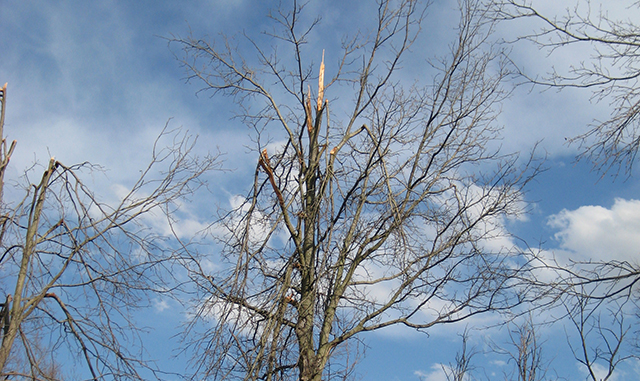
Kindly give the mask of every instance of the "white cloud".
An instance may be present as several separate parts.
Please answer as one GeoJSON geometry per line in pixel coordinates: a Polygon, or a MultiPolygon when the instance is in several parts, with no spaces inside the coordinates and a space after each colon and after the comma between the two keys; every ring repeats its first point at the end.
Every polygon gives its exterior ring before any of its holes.
{"type": "MultiPolygon", "coordinates": [[[[435,364],[431,366],[430,371],[426,371],[418,370],[413,373],[422,380],[420,381],[448,381],[449,379],[447,376],[447,374],[451,375],[453,373],[453,369],[449,365],[439,364],[435,364]]],[[[465,381],[471,380],[470,379],[469,375],[465,375],[462,379],[465,381]]]]}
{"type": "Polygon", "coordinates": [[[443,370],[442,365],[438,364],[434,364],[429,371],[425,371],[419,370],[414,372],[414,375],[418,376],[422,381],[447,381],[446,375],[443,370]]]}
{"type": "MultiPolygon", "coordinates": [[[[592,364],[591,368],[596,377],[597,380],[604,380],[608,373],[608,368],[600,364],[592,364]]],[[[588,369],[584,365],[580,363],[575,363],[580,373],[586,377],[590,377],[588,369]]],[[[622,374],[614,371],[611,376],[606,381],[618,381],[622,374]]]]}
{"type": "Polygon", "coordinates": [[[492,364],[501,367],[505,367],[507,364],[507,362],[502,360],[494,360],[490,362],[492,364]]]}
{"type": "MultiPolygon", "coordinates": [[[[231,238],[230,234],[240,236],[245,228],[244,222],[247,215],[251,208],[249,201],[244,196],[238,195],[234,195],[228,198],[231,211],[225,221],[212,225],[212,234],[222,237],[226,240],[231,238]]],[[[270,218],[259,210],[254,209],[251,215],[251,224],[249,228],[249,245],[261,245],[263,241],[269,237],[270,232],[274,229],[273,222],[270,218]]]]}
{"type": "Polygon", "coordinates": [[[561,249],[566,250],[572,259],[587,260],[610,260],[615,259],[620,260],[637,261],[640,244],[640,235],[637,234],[640,229],[640,200],[628,200],[617,198],[610,209],[601,206],[587,205],[574,210],[563,210],[559,213],[550,217],[547,225],[559,231],[553,236],[558,242],[561,249]]]}
{"type": "Polygon", "coordinates": [[[158,313],[162,312],[170,307],[166,300],[160,299],[154,299],[154,308],[158,313]]]}

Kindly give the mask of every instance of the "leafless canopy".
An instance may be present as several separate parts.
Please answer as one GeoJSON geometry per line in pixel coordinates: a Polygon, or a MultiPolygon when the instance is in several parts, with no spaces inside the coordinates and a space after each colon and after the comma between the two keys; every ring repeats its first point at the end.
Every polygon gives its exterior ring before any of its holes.
{"type": "Polygon", "coordinates": [[[505,236],[503,220],[521,212],[521,187],[529,177],[516,168],[516,156],[502,156],[488,148],[499,134],[494,122],[499,104],[506,95],[500,83],[509,74],[501,53],[486,42],[491,26],[484,23],[482,8],[476,0],[460,0],[460,21],[447,55],[406,75],[400,66],[411,60],[410,47],[416,51],[426,7],[420,1],[378,1],[371,28],[345,39],[339,60],[334,51],[327,51],[319,66],[313,63],[323,54],[304,45],[319,21],[303,25],[304,8],[294,1],[291,10],[277,10],[271,15],[278,28],[270,46],[261,45],[248,36],[220,38],[210,41],[193,37],[173,38],[169,45],[183,49],[182,61],[190,79],[203,85],[203,90],[235,98],[241,107],[240,116],[256,133],[256,168],[250,191],[214,228],[226,231],[221,236],[223,251],[217,272],[205,267],[198,253],[187,265],[198,290],[193,321],[184,338],[194,353],[195,378],[265,380],[342,378],[346,375],[336,370],[335,355],[361,333],[399,324],[422,330],[438,324],[458,321],[480,313],[500,310],[522,302],[511,279],[519,267],[516,258],[494,239],[505,236]],[[248,46],[250,56],[241,56],[235,46],[248,46]],[[408,75],[413,85],[407,87],[401,76],[408,75]],[[325,368],[332,357],[332,374],[325,368]]]}
{"type": "MultiPolygon", "coordinates": [[[[640,28],[638,22],[629,16],[625,19],[610,17],[606,10],[593,11],[591,1],[581,1],[561,15],[544,14],[535,1],[494,0],[492,18],[501,21],[535,20],[540,29],[516,38],[513,42],[529,41],[552,54],[573,45],[579,46],[593,54],[587,61],[577,62],[566,68],[554,69],[546,78],[533,78],[522,72],[533,83],[552,88],[564,88],[571,87],[592,89],[595,100],[606,101],[613,106],[611,116],[603,121],[598,121],[585,133],[571,140],[580,144],[583,149],[580,157],[589,157],[596,168],[604,172],[611,170],[616,174],[623,168],[629,175],[635,162],[640,144],[640,88],[637,81],[640,76],[640,28]]],[[[637,261],[625,261],[613,259],[577,261],[564,264],[542,259],[540,267],[543,272],[557,274],[550,283],[548,276],[536,283],[541,293],[550,294],[552,302],[560,302],[571,327],[568,339],[575,357],[588,371],[589,379],[610,379],[621,363],[637,357],[637,350],[631,348],[639,342],[631,335],[630,328],[637,317],[633,312],[637,307],[640,266],[637,261]],[[607,371],[601,376],[593,369],[601,365],[607,371]]],[[[627,8],[635,13],[640,3],[628,1],[627,8]]],[[[603,2],[601,7],[606,8],[614,3],[603,2]]]]}
{"type": "Polygon", "coordinates": [[[622,363],[638,359],[637,351],[633,347],[632,329],[634,316],[632,312],[637,311],[637,305],[630,301],[610,300],[606,299],[596,300],[586,297],[586,291],[581,294],[571,295],[564,299],[564,306],[567,312],[570,326],[567,335],[567,341],[576,360],[583,365],[588,374],[588,379],[595,381],[614,379],[622,363]]]}
{"type": "Polygon", "coordinates": [[[548,311],[551,322],[565,326],[568,346],[575,358],[584,368],[590,380],[611,379],[616,378],[616,372],[622,373],[623,363],[631,363],[639,357],[637,332],[631,328],[637,325],[638,313],[638,292],[637,285],[640,275],[638,264],[624,261],[571,261],[567,263],[559,263],[554,260],[539,259],[531,262],[538,264],[530,268],[529,279],[530,283],[540,297],[536,302],[543,303],[537,307],[548,311]]]}
{"type": "Polygon", "coordinates": [[[492,351],[500,355],[506,356],[508,363],[512,365],[512,370],[504,374],[504,380],[533,381],[540,381],[548,379],[546,375],[549,369],[548,361],[551,360],[545,358],[543,351],[543,341],[540,337],[535,324],[530,313],[521,323],[517,324],[512,322],[506,325],[508,332],[509,340],[500,346],[493,342],[489,342],[492,351]]]}
{"type": "MultiPolygon", "coordinates": [[[[570,45],[579,45],[593,54],[587,61],[577,62],[567,68],[551,71],[549,75],[543,78],[531,77],[526,73],[522,73],[534,83],[544,86],[559,88],[573,87],[593,89],[594,99],[604,100],[613,106],[610,117],[604,120],[595,122],[587,132],[570,140],[580,144],[582,151],[581,157],[587,157],[592,160],[596,168],[603,171],[624,169],[627,173],[631,170],[640,147],[640,88],[637,83],[640,76],[640,28],[636,20],[610,18],[606,11],[593,12],[590,1],[576,2],[575,8],[569,9],[561,16],[541,14],[531,1],[503,0],[493,0],[495,13],[491,16],[497,20],[510,20],[526,18],[535,19],[540,22],[540,29],[530,34],[518,37],[517,40],[528,40],[551,53],[557,49],[562,49],[570,45]]],[[[628,8],[637,8],[640,3],[629,1],[628,8]]]]}
{"type": "MultiPolygon", "coordinates": [[[[54,359],[43,357],[43,348],[51,353],[67,352],[85,366],[92,379],[143,379],[139,374],[140,367],[154,368],[144,362],[132,311],[145,304],[150,291],[168,291],[163,279],[168,274],[164,266],[171,253],[170,246],[159,232],[150,229],[143,219],[156,212],[156,218],[163,218],[163,212],[170,212],[175,202],[199,186],[199,177],[215,165],[215,158],[195,159],[191,154],[193,140],[177,131],[165,130],[156,143],[150,163],[130,190],[116,203],[101,202],[82,179],[96,167],[86,164],[67,166],[52,158],[36,181],[31,182],[28,171],[23,178],[27,184],[12,191],[10,197],[5,197],[1,217],[0,286],[5,298],[0,314],[3,329],[0,350],[0,375],[9,379],[51,380],[65,373],[53,371],[51,365],[54,359]],[[162,148],[166,139],[171,140],[170,146],[162,148]],[[17,355],[22,361],[14,361],[17,355]]],[[[1,159],[3,175],[15,142],[8,151],[4,146],[1,159]]],[[[2,115],[4,120],[6,85],[3,91],[2,115]]]]}

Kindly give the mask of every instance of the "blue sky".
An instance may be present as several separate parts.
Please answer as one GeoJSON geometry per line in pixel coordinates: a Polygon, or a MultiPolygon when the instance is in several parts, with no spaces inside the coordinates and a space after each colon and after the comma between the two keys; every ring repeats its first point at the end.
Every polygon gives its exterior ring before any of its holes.
{"type": "MultiPolygon", "coordinates": [[[[178,2],[145,0],[129,1],[34,1],[0,0],[0,83],[9,82],[5,135],[19,142],[7,176],[14,179],[35,163],[46,163],[50,155],[67,164],[88,161],[106,167],[106,175],[93,179],[100,195],[108,199],[117,196],[117,185],[128,185],[147,161],[153,141],[170,118],[170,126],[181,126],[199,136],[198,153],[222,151],[229,172],[212,174],[209,198],[192,200],[190,217],[192,229],[185,227],[184,235],[213,219],[217,205],[228,205],[232,197],[247,190],[256,157],[245,147],[251,144],[250,131],[233,117],[234,103],[229,99],[198,93],[199,85],[185,83],[184,72],[165,39],[172,36],[233,34],[243,31],[252,35],[270,26],[266,13],[271,5],[269,1],[225,0],[178,2]]],[[[506,152],[521,151],[526,155],[538,141],[538,153],[547,157],[546,168],[527,189],[526,200],[532,204],[526,220],[509,223],[509,228],[533,247],[538,247],[562,257],[635,260],[640,242],[640,182],[636,173],[615,178],[591,171],[589,162],[574,163],[577,147],[567,146],[565,138],[577,135],[594,119],[605,119],[610,113],[608,102],[593,102],[588,91],[548,91],[519,87],[505,103],[499,121],[504,127],[500,144],[506,152]]],[[[439,364],[453,362],[463,325],[437,327],[427,336],[396,328],[360,337],[369,348],[356,370],[364,380],[441,380],[439,364]]],[[[318,34],[310,39],[310,46],[331,53],[343,33],[350,33],[368,14],[369,2],[311,1],[306,12],[323,16],[318,34]]],[[[186,357],[173,358],[171,337],[185,316],[176,302],[158,299],[155,310],[143,312],[161,324],[149,336],[151,353],[176,371],[186,364],[186,357]]],[[[446,43],[453,35],[457,1],[438,0],[431,6],[423,35],[413,49],[435,55],[445,51],[446,43]]],[[[532,73],[544,73],[553,65],[561,67],[589,52],[560,51],[551,56],[528,45],[513,47],[512,58],[532,73]]],[[[579,364],[568,355],[563,328],[553,327],[540,330],[558,373],[582,379],[579,364]]],[[[479,354],[475,359],[491,379],[500,379],[501,371],[511,365],[499,365],[491,355],[479,354]]],[[[504,331],[472,332],[472,342],[479,348],[486,347],[486,337],[501,341],[504,331]]],[[[513,36],[530,26],[510,24],[499,27],[498,35],[513,36]]],[[[617,380],[632,379],[637,366],[631,363],[619,373],[617,380]]],[[[542,8],[555,13],[563,8],[552,1],[537,1],[542,8]]],[[[411,73],[420,70],[420,61],[411,62],[411,73]]]]}

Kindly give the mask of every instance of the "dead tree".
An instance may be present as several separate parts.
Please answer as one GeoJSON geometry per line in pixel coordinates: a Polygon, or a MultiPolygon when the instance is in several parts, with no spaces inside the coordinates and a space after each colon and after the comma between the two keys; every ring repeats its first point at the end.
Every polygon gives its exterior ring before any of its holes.
{"type": "MultiPolygon", "coordinates": [[[[416,84],[405,88],[399,78],[402,63],[420,32],[426,8],[419,1],[379,1],[371,30],[346,40],[337,64],[313,66],[304,43],[318,21],[303,26],[303,7],[294,1],[291,9],[274,11],[272,15],[281,32],[272,40],[279,46],[269,49],[246,37],[259,62],[256,67],[236,50],[237,40],[228,36],[210,42],[195,37],[175,38],[169,43],[184,50],[183,62],[190,78],[215,94],[231,96],[240,103],[242,119],[256,132],[256,166],[251,188],[238,207],[228,212],[215,227],[223,246],[218,272],[205,269],[197,252],[187,264],[199,293],[185,341],[194,354],[194,379],[311,380],[326,378],[326,364],[340,348],[363,333],[398,324],[421,330],[486,312],[499,311],[523,302],[512,279],[519,267],[509,248],[492,247],[486,243],[506,235],[502,219],[521,213],[521,188],[534,171],[522,172],[515,155],[503,155],[488,148],[499,133],[494,123],[499,104],[507,94],[500,85],[508,72],[502,53],[485,42],[491,30],[477,1],[462,0],[457,34],[448,54],[415,74],[416,84]],[[266,147],[270,137],[284,142],[271,151],[266,147]]],[[[324,57],[332,60],[336,53],[327,51],[324,57]]],[[[312,58],[319,59],[322,52],[314,50],[312,58]]]]}
{"type": "MultiPolygon", "coordinates": [[[[138,371],[147,364],[135,349],[139,347],[137,331],[131,313],[148,299],[152,291],[166,291],[164,266],[173,255],[164,235],[148,228],[144,220],[152,211],[161,219],[163,210],[169,212],[173,204],[199,187],[200,176],[215,165],[215,158],[198,159],[190,153],[195,141],[177,131],[169,131],[165,129],[154,147],[150,163],[126,194],[116,204],[102,202],[83,181],[84,174],[94,168],[88,163],[68,166],[51,158],[35,182],[29,181],[27,172],[25,187],[11,194],[22,192],[21,198],[7,200],[6,195],[1,205],[3,222],[1,226],[0,287],[6,296],[2,311],[3,334],[0,349],[0,375],[36,379],[49,379],[51,372],[41,368],[30,333],[37,329],[39,337],[52,340],[45,344],[60,350],[67,345],[71,353],[79,353],[92,379],[115,378],[140,379],[138,371]],[[28,362],[28,369],[12,369],[8,362],[10,356],[21,349],[28,362]],[[163,148],[163,138],[171,139],[173,143],[163,148]]],[[[16,143],[7,149],[4,138],[0,160],[0,180],[16,143]]],[[[2,91],[2,121],[5,117],[6,85],[2,91]]]]}

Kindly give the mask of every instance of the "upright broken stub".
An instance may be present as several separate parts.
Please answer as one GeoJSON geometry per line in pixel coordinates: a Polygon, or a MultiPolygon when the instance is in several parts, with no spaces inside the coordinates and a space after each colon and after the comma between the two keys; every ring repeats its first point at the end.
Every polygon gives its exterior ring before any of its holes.
{"type": "Polygon", "coordinates": [[[322,58],[320,66],[319,75],[318,93],[317,106],[317,110],[320,111],[323,105],[324,87],[324,73],[325,69],[324,60],[324,50],[323,48],[322,58]]]}
{"type": "MultiPolygon", "coordinates": [[[[325,70],[324,59],[324,50],[323,50],[321,63],[320,65],[318,83],[318,94],[317,103],[316,114],[320,112],[322,109],[324,101],[324,74],[325,70]]],[[[311,90],[309,85],[305,103],[304,101],[305,116],[305,120],[309,134],[311,135],[313,131],[314,118],[312,113],[311,98],[311,90]]]]}
{"type": "Polygon", "coordinates": [[[4,121],[5,110],[6,102],[6,94],[8,82],[7,84],[6,82],[2,88],[0,88],[0,112],[1,116],[0,121],[0,128],[1,128],[4,121]]]}
{"type": "MultiPolygon", "coordinates": [[[[0,90],[0,171],[4,171],[5,167],[7,166],[14,149],[17,142],[16,140],[13,140],[9,149],[7,149],[7,143],[3,133],[4,121],[5,117],[6,105],[7,84],[6,82],[0,90]]],[[[2,181],[2,174],[0,174],[0,181],[2,181]]]]}
{"type": "Polygon", "coordinates": [[[263,167],[268,173],[268,167],[270,170],[270,161],[268,155],[266,147],[261,153],[260,158],[260,163],[263,167]]]}

